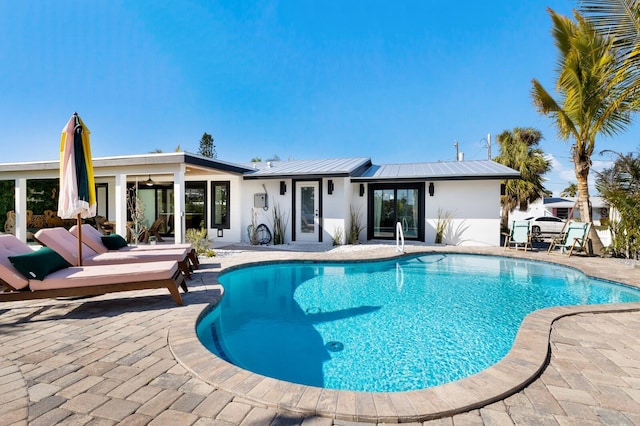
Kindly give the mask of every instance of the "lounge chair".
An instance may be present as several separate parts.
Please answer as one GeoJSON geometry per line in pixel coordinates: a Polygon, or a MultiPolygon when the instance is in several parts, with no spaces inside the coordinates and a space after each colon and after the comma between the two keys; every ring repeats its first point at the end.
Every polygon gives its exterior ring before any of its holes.
{"type": "MultiPolygon", "coordinates": [[[[187,278],[191,278],[186,249],[178,249],[151,251],[129,252],[116,252],[98,253],[83,243],[82,248],[82,265],[117,265],[131,263],[153,262],[170,260],[171,261],[177,261],[179,267],[187,278]]],[[[42,229],[35,234],[35,238],[41,243],[57,252],[68,262],[72,265],[78,265],[78,239],[66,229],[58,227],[42,229]]]]}
{"type": "MultiPolygon", "coordinates": [[[[109,236],[104,236],[95,228],[88,224],[82,224],[82,242],[98,253],[116,252],[132,252],[149,251],[164,250],[181,249],[186,250],[190,261],[194,268],[198,270],[199,263],[196,251],[192,248],[191,244],[165,244],[155,245],[133,246],[117,244],[119,240],[126,243],[126,240],[116,234],[112,234],[109,236]],[[106,246],[104,242],[110,243],[111,239],[115,241],[117,245],[106,246]]],[[[75,225],[68,230],[75,236],[78,237],[78,227],[75,225]]]]}
{"type": "Polygon", "coordinates": [[[98,266],[83,266],[79,267],[69,266],[66,261],[45,247],[35,251],[25,243],[12,235],[0,235],[0,301],[12,301],[77,296],[91,296],[114,292],[160,288],[167,288],[178,305],[184,304],[177,287],[182,287],[186,292],[186,285],[176,262],[169,261],[127,264],[117,268],[108,265],[98,266]],[[10,257],[25,271],[33,270],[37,272],[26,272],[33,278],[28,278],[12,264],[10,257]],[[27,264],[33,262],[32,268],[27,264]]]}
{"type": "Polygon", "coordinates": [[[552,249],[556,248],[560,248],[560,252],[563,253],[567,252],[570,257],[575,249],[581,249],[586,253],[589,251],[587,246],[589,233],[591,224],[589,223],[577,222],[573,222],[568,225],[565,233],[560,236],[553,239],[552,240],[549,246],[547,254],[551,253],[552,249]]]}
{"type": "Polygon", "coordinates": [[[523,246],[525,251],[527,250],[527,246],[532,250],[531,229],[531,225],[529,221],[513,221],[511,229],[509,233],[505,235],[505,242],[504,246],[505,250],[513,245],[517,251],[519,245],[523,246]]]}

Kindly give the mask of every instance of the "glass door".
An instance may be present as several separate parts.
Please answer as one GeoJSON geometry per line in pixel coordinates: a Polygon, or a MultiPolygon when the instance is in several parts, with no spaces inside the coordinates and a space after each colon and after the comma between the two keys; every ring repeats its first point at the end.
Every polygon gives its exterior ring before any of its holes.
{"type": "Polygon", "coordinates": [[[207,228],[206,215],[207,196],[206,192],[207,182],[202,182],[189,181],[185,183],[185,229],[196,229],[207,228]]]}
{"type": "Polygon", "coordinates": [[[296,195],[296,241],[319,242],[319,209],[318,190],[319,186],[318,182],[298,182],[296,185],[297,194],[296,195]]]}
{"type": "Polygon", "coordinates": [[[369,238],[376,239],[395,239],[397,223],[401,225],[405,239],[423,240],[424,229],[423,231],[424,213],[423,203],[424,197],[424,185],[418,184],[399,185],[382,184],[378,185],[371,185],[369,204],[369,238]]]}
{"type": "Polygon", "coordinates": [[[373,213],[374,217],[373,230],[373,238],[395,238],[396,211],[395,194],[395,189],[380,189],[373,192],[374,202],[374,208],[373,213]]]}

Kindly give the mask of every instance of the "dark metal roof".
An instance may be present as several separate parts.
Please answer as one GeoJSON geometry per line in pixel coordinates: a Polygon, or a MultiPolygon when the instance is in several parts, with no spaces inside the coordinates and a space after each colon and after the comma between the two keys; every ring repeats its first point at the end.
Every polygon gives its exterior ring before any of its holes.
{"type": "Polygon", "coordinates": [[[490,160],[480,160],[478,161],[436,162],[428,163],[416,163],[373,165],[361,175],[352,179],[354,181],[370,182],[396,180],[475,180],[498,179],[512,179],[520,177],[520,172],[490,160]]]}
{"type": "Polygon", "coordinates": [[[244,179],[259,179],[292,178],[303,177],[307,178],[320,177],[346,177],[359,175],[372,165],[370,158],[364,157],[356,158],[345,158],[314,160],[270,161],[272,162],[251,163],[253,170],[244,174],[244,179]]]}

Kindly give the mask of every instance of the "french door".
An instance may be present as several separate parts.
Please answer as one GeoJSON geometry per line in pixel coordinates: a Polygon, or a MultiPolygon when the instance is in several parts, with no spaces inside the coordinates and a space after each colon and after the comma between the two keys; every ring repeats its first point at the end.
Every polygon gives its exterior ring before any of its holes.
{"type": "Polygon", "coordinates": [[[369,239],[396,239],[397,225],[400,222],[405,239],[424,240],[424,184],[410,184],[398,185],[380,184],[376,185],[371,184],[369,194],[369,220],[368,233],[369,239]]]}
{"type": "Polygon", "coordinates": [[[319,182],[296,182],[296,200],[295,204],[296,218],[296,241],[307,242],[319,242],[320,221],[319,200],[319,182]]]}

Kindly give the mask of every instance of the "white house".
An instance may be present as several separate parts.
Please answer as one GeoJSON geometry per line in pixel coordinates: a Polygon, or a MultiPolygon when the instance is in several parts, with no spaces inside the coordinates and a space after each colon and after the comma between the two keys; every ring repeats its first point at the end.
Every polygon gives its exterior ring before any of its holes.
{"type": "MultiPolygon", "coordinates": [[[[183,152],[94,158],[93,162],[98,200],[98,213],[115,224],[115,232],[125,235],[128,216],[127,195],[132,188],[137,188],[137,196],[142,201],[148,225],[159,216],[165,216],[167,227],[162,231],[173,235],[177,241],[185,241],[185,229],[205,227],[215,243],[228,244],[249,241],[248,227],[263,224],[272,230],[275,208],[282,214],[285,227],[285,242],[316,242],[331,241],[336,237],[344,243],[354,214],[364,227],[359,240],[395,239],[399,222],[405,239],[434,243],[436,222],[447,214],[452,219],[443,238],[446,245],[500,245],[499,211],[501,179],[518,178],[519,172],[492,161],[468,161],[374,165],[368,157],[313,160],[279,161],[251,164],[237,164],[183,152]]],[[[0,163],[0,180],[14,180],[16,235],[26,241],[27,229],[27,204],[29,180],[58,178],[59,161],[0,163]]]]}
{"type": "MultiPolygon", "coordinates": [[[[563,219],[580,219],[580,213],[576,203],[577,197],[549,197],[539,199],[529,205],[526,211],[513,210],[510,214],[510,221],[515,220],[520,220],[528,217],[553,216],[563,219]]],[[[596,225],[600,225],[600,219],[609,217],[609,209],[603,197],[593,196],[590,199],[592,215],[593,220],[596,225]]]]}

